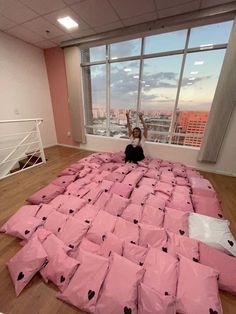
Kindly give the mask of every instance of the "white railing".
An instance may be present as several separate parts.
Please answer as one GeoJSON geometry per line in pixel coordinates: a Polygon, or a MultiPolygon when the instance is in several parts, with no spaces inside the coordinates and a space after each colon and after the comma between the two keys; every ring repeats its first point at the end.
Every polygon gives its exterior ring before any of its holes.
{"type": "Polygon", "coordinates": [[[43,119],[39,118],[34,119],[6,120],[0,120],[0,180],[10,175],[17,173],[24,170],[46,162],[45,156],[40,133],[39,125],[42,123],[43,119]]]}

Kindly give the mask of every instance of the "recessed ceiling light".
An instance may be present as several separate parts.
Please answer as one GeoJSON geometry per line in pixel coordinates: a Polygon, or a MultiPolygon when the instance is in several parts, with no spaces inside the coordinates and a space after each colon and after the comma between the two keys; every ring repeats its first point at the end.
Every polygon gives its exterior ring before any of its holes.
{"type": "Polygon", "coordinates": [[[196,61],[195,60],[194,65],[200,65],[204,64],[204,61],[196,61]]]}
{"type": "Polygon", "coordinates": [[[65,27],[65,28],[70,29],[77,27],[78,27],[78,23],[76,23],[73,19],[68,16],[66,17],[65,17],[57,19],[58,22],[65,27]]]}

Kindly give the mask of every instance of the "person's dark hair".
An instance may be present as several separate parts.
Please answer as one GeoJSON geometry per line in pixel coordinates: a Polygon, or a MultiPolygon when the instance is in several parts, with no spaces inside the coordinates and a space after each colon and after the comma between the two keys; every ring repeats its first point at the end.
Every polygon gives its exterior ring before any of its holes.
{"type": "Polygon", "coordinates": [[[139,132],[139,138],[141,141],[141,129],[139,127],[135,127],[133,128],[133,132],[134,134],[134,130],[138,130],[139,132]]]}

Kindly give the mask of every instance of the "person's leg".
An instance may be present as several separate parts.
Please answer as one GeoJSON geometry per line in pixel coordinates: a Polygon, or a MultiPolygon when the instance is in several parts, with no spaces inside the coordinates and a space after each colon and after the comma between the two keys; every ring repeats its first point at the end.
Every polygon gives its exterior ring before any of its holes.
{"type": "Polygon", "coordinates": [[[144,159],[145,158],[143,150],[141,146],[137,146],[136,148],[135,146],[135,160],[134,162],[140,161],[144,159]]]}
{"type": "Polygon", "coordinates": [[[133,158],[135,154],[134,152],[134,148],[132,144],[131,144],[127,145],[127,146],[125,150],[125,162],[129,161],[133,161],[133,158]]]}

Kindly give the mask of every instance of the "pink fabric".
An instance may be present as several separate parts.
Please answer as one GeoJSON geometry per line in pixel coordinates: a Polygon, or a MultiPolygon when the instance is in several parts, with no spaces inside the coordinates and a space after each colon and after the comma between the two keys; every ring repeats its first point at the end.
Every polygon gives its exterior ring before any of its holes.
{"type": "Polygon", "coordinates": [[[132,168],[130,164],[126,164],[116,169],[115,172],[118,173],[125,175],[126,175],[131,171],[133,170],[133,166],[132,168]]]}
{"type": "Polygon", "coordinates": [[[152,178],[144,177],[139,181],[138,185],[139,187],[144,186],[150,186],[154,188],[157,182],[157,180],[152,178]]]}
{"type": "Polygon", "coordinates": [[[85,207],[86,202],[85,200],[78,198],[80,197],[72,196],[67,196],[67,199],[65,194],[65,198],[63,203],[59,206],[57,210],[62,213],[68,215],[73,215],[77,213],[84,205],[85,207]]]}
{"type": "Polygon", "coordinates": [[[112,187],[114,183],[111,181],[104,179],[98,186],[100,189],[101,187],[102,192],[108,192],[112,187]]]}
{"type": "Polygon", "coordinates": [[[60,194],[62,194],[64,191],[64,187],[62,187],[52,184],[50,184],[35,193],[28,198],[27,201],[33,204],[49,203],[50,201],[60,194]]]}
{"type": "Polygon", "coordinates": [[[198,195],[209,197],[216,197],[216,193],[212,185],[207,179],[193,177],[189,179],[191,185],[192,191],[193,194],[198,195]]]}
{"type": "Polygon", "coordinates": [[[182,211],[189,212],[193,212],[193,208],[191,200],[190,195],[183,194],[181,193],[173,192],[171,199],[167,202],[167,206],[172,208],[176,208],[182,211]]]}
{"type": "Polygon", "coordinates": [[[120,196],[115,193],[114,192],[106,204],[105,207],[105,211],[109,212],[111,214],[116,216],[120,216],[125,208],[127,207],[130,201],[130,200],[120,196]]]}
{"type": "Polygon", "coordinates": [[[164,200],[165,200],[166,203],[170,198],[171,197],[166,194],[161,192],[155,191],[154,194],[155,196],[164,200]]]}
{"type": "Polygon", "coordinates": [[[98,155],[96,156],[103,161],[105,163],[111,162],[112,157],[110,153],[101,153],[98,155]]]}
{"type": "Polygon", "coordinates": [[[106,233],[105,237],[100,247],[100,255],[104,256],[105,257],[109,257],[112,251],[120,255],[122,255],[123,245],[123,241],[113,234],[111,233],[106,233]]]}
{"type": "MultiPolygon", "coordinates": [[[[84,237],[81,242],[79,248],[83,250],[91,253],[98,254],[100,253],[100,245],[97,244],[91,241],[90,241],[85,237],[84,237]]],[[[76,255],[77,260],[78,259],[79,253],[79,249],[76,255]]]]}
{"type": "Polygon", "coordinates": [[[81,170],[79,171],[78,176],[79,178],[83,178],[84,177],[89,173],[91,172],[91,169],[87,166],[86,166],[81,170]]]}
{"type": "Polygon", "coordinates": [[[78,175],[76,174],[80,171],[79,170],[74,168],[68,167],[66,168],[61,172],[59,173],[58,177],[62,176],[73,175],[78,175]]]}
{"type": "Polygon", "coordinates": [[[154,169],[158,170],[160,167],[160,160],[154,159],[150,161],[148,165],[148,168],[153,169],[154,169]]]}
{"type": "Polygon", "coordinates": [[[79,179],[74,182],[71,183],[67,188],[65,194],[70,195],[77,195],[77,192],[84,186],[90,182],[87,178],[81,178],[83,179],[79,179]]]}
{"type": "MultiPolygon", "coordinates": [[[[45,222],[50,213],[53,213],[51,212],[55,211],[54,206],[50,204],[45,204],[41,205],[39,210],[36,215],[36,217],[40,219],[44,222],[45,222]]],[[[60,196],[62,196],[61,194],[60,196]]]]}
{"type": "MultiPolygon", "coordinates": [[[[175,296],[176,294],[177,283],[178,273],[178,260],[172,256],[166,253],[156,249],[155,255],[157,263],[148,266],[145,262],[146,271],[144,275],[143,282],[145,285],[165,295],[170,295],[175,296]]],[[[147,257],[148,257],[148,252],[147,257]]]]}
{"type": "Polygon", "coordinates": [[[186,313],[197,314],[201,313],[218,314],[223,314],[221,304],[218,293],[218,289],[217,278],[218,274],[215,270],[211,268],[192,261],[182,256],[181,255],[179,266],[179,274],[176,303],[177,307],[177,312],[182,313],[186,313]]]}
{"type": "Polygon", "coordinates": [[[60,253],[51,258],[49,262],[46,266],[41,272],[42,273],[43,272],[44,279],[46,282],[50,281],[54,283],[59,289],[61,291],[65,290],[66,286],[67,287],[79,264],[80,263],[76,260],[68,256],[64,253],[60,253]]]}
{"type": "Polygon", "coordinates": [[[155,195],[150,194],[147,199],[145,203],[145,205],[149,205],[154,207],[155,208],[162,210],[164,210],[166,201],[163,198],[155,196],[155,195]]]}
{"type": "Polygon", "coordinates": [[[190,185],[187,178],[185,178],[177,176],[176,179],[176,184],[182,186],[189,186],[190,185]]]}
{"type": "Polygon", "coordinates": [[[104,282],[100,297],[97,303],[95,313],[98,314],[110,313],[115,314],[125,313],[125,314],[129,313],[136,314],[137,312],[137,286],[139,282],[140,282],[144,272],[143,268],[135,264],[123,257],[113,253],[112,259],[107,276],[104,282]]]}
{"type": "Polygon", "coordinates": [[[141,219],[142,213],[142,206],[135,204],[129,204],[125,209],[122,214],[121,217],[126,220],[134,223],[135,224],[139,223],[141,219]]]}
{"type": "Polygon", "coordinates": [[[138,244],[139,234],[139,230],[137,225],[133,223],[131,223],[119,217],[117,220],[114,231],[114,234],[118,237],[123,240],[125,240],[134,244],[138,244]]]}
{"type": "Polygon", "coordinates": [[[166,232],[163,228],[159,228],[151,225],[143,224],[139,224],[140,231],[139,240],[139,245],[145,247],[149,246],[161,249],[164,247],[166,247],[167,240],[167,236],[166,232]]]}
{"type": "Polygon", "coordinates": [[[24,205],[17,210],[15,214],[10,217],[1,227],[0,230],[0,232],[5,232],[7,233],[12,230],[12,228],[14,224],[20,222],[18,221],[23,221],[29,217],[34,217],[37,213],[39,211],[40,207],[39,205],[24,205]]]}
{"type": "Polygon", "coordinates": [[[131,192],[132,192],[133,189],[134,188],[128,185],[123,183],[115,182],[111,189],[110,190],[111,193],[115,193],[120,196],[122,197],[129,198],[131,192]]]}
{"type": "Polygon", "coordinates": [[[235,295],[236,295],[236,258],[228,255],[205,244],[201,242],[199,242],[200,259],[200,263],[202,264],[213,268],[219,272],[219,278],[218,283],[221,290],[227,291],[235,295]]]}
{"type": "Polygon", "coordinates": [[[46,222],[45,220],[44,228],[50,231],[56,235],[58,235],[58,234],[63,227],[67,220],[68,216],[63,214],[56,211],[52,211],[48,216],[46,222]]]}
{"type": "Polygon", "coordinates": [[[47,260],[47,254],[41,244],[37,237],[33,237],[15,256],[11,258],[7,265],[12,280],[15,288],[16,295],[18,296],[24,288],[30,281],[35,274],[40,270],[47,260]]]}
{"type": "MultiPolygon", "coordinates": [[[[97,187],[98,183],[94,182],[90,182],[90,183],[85,185],[79,189],[72,191],[70,193],[71,194],[78,197],[82,198],[84,196],[88,193],[91,191],[89,190],[95,189],[97,187]]],[[[68,194],[69,194],[69,193],[65,193],[68,194]]]]}
{"type": "Polygon", "coordinates": [[[176,234],[188,236],[189,232],[188,221],[189,214],[180,210],[173,209],[166,206],[165,211],[164,224],[164,228],[168,231],[176,233],[176,234]]]}
{"type": "Polygon", "coordinates": [[[111,197],[111,194],[107,192],[103,192],[99,197],[94,204],[94,206],[95,206],[100,210],[105,210],[105,207],[107,203],[111,197]]]}
{"type": "Polygon", "coordinates": [[[63,292],[58,294],[57,297],[62,300],[75,306],[80,309],[90,313],[94,313],[96,304],[100,289],[106,275],[108,267],[108,259],[85,251],[81,250],[79,255],[79,259],[80,265],[78,269],[71,280],[67,288],[63,292]]]}
{"type": "Polygon", "coordinates": [[[174,167],[172,171],[175,176],[186,177],[187,175],[184,167],[174,167]]]}
{"type": "Polygon", "coordinates": [[[74,182],[77,176],[78,175],[65,175],[61,176],[52,181],[51,184],[57,185],[63,187],[67,188],[66,187],[71,183],[74,182]]]}
{"type": "Polygon", "coordinates": [[[191,197],[194,209],[195,209],[195,212],[200,214],[210,216],[216,218],[223,218],[223,213],[219,202],[217,198],[201,196],[196,195],[192,195],[191,197]]]}
{"type": "Polygon", "coordinates": [[[93,180],[95,181],[93,182],[100,183],[104,180],[106,176],[110,174],[110,171],[102,171],[101,173],[96,175],[93,180]]]}
{"type": "Polygon", "coordinates": [[[188,195],[191,194],[191,190],[189,186],[182,186],[176,185],[174,189],[174,193],[180,193],[188,195]]]}
{"type": "Polygon", "coordinates": [[[150,169],[145,173],[145,177],[155,179],[155,180],[159,179],[160,172],[158,170],[154,169],[150,169]]]}
{"type": "Polygon", "coordinates": [[[132,187],[135,187],[140,180],[143,176],[143,173],[138,171],[133,170],[133,171],[126,175],[125,179],[124,177],[123,183],[132,187]]]}
{"type": "Polygon", "coordinates": [[[175,185],[176,181],[175,177],[173,173],[168,171],[169,172],[162,172],[161,176],[160,177],[160,181],[165,182],[170,184],[175,185]]]}
{"type": "Polygon", "coordinates": [[[158,181],[155,187],[155,191],[161,192],[168,195],[169,196],[171,196],[173,189],[173,188],[172,184],[171,184],[164,182],[158,181]]]}
{"type": "Polygon", "coordinates": [[[176,313],[175,300],[173,296],[170,296],[164,295],[156,291],[141,283],[138,290],[138,313],[141,314],[171,314],[175,314],[176,313]]]}
{"type": "Polygon", "coordinates": [[[153,188],[149,186],[142,186],[138,188],[136,188],[134,189],[131,195],[131,199],[130,197],[132,203],[140,205],[144,205],[145,201],[147,198],[149,194],[153,192],[153,188]]]}
{"type": "Polygon", "coordinates": [[[199,262],[199,248],[198,241],[185,236],[183,236],[173,233],[168,233],[168,237],[167,250],[168,253],[176,257],[179,255],[182,255],[192,260],[192,261],[199,262]]]}
{"type": "Polygon", "coordinates": [[[164,166],[160,165],[162,166],[159,168],[160,173],[168,172],[172,172],[172,166],[164,166]]]}
{"type": "Polygon", "coordinates": [[[202,177],[199,172],[193,169],[186,167],[186,172],[187,176],[189,179],[194,177],[196,178],[200,178],[202,177]]]}
{"type": "Polygon", "coordinates": [[[86,237],[91,241],[92,241],[98,244],[101,244],[104,237],[107,232],[112,232],[114,229],[117,217],[114,216],[106,212],[101,210],[93,221],[92,226],[89,230],[86,237]]]}
{"type": "Polygon", "coordinates": [[[48,256],[48,260],[61,253],[67,253],[69,249],[67,245],[64,244],[62,240],[61,240],[53,234],[51,234],[46,237],[46,238],[42,243],[43,246],[48,256]]]}
{"type": "Polygon", "coordinates": [[[102,171],[107,171],[111,172],[118,168],[119,166],[112,162],[108,162],[110,163],[105,163],[101,166],[99,170],[102,171]]]}
{"type": "Polygon", "coordinates": [[[145,205],[143,209],[143,213],[141,221],[144,224],[148,224],[153,225],[159,227],[163,227],[164,213],[164,211],[149,205],[145,205]]]}
{"type": "Polygon", "coordinates": [[[87,204],[81,209],[81,210],[74,215],[74,219],[75,217],[78,221],[83,222],[87,224],[91,224],[95,217],[96,217],[99,210],[95,205],[87,204]]]}
{"type": "Polygon", "coordinates": [[[110,181],[117,182],[115,181],[120,182],[124,179],[125,175],[126,174],[119,173],[117,172],[113,172],[111,173],[105,177],[105,179],[110,181]]]}
{"type": "Polygon", "coordinates": [[[123,256],[133,262],[141,266],[143,266],[144,262],[148,249],[134,244],[129,242],[125,242],[124,245],[123,252],[123,256]]]}
{"type": "Polygon", "coordinates": [[[91,190],[84,196],[83,195],[83,199],[87,202],[91,204],[94,204],[99,197],[103,191],[103,189],[99,186],[97,186],[97,187],[91,190]]]}
{"type": "Polygon", "coordinates": [[[84,222],[81,222],[75,218],[73,217],[69,217],[62,229],[59,233],[59,237],[69,248],[73,249],[78,246],[81,241],[83,237],[86,233],[90,225],[84,222]]]}

